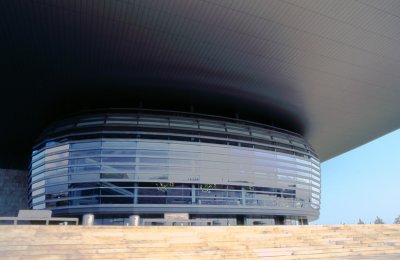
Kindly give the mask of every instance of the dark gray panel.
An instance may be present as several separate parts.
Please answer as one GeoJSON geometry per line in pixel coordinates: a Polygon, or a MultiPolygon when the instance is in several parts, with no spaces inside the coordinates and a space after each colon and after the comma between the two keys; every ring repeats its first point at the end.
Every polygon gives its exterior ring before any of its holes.
{"type": "Polygon", "coordinates": [[[28,172],[26,171],[6,169],[0,169],[0,216],[17,216],[19,209],[29,209],[28,202],[28,172]]]}
{"type": "Polygon", "coordinates": [[[354,0],[308,1],[275,0],[263,1],[203,1],[197,0],[143,1],[125,0],[121,1],[49,0],[21,1],[5,0],[0,2],[0,64],[2,92],[0,96],[1,139],[0,144],[4,149],[0,152],[1,164],[20,168],[26,166],[34,140],[47,123],[69,112],[92,107],[138,106],[140,101],[148,108],[160,107],[189,110],[191,104],[197,112],[210,112],[233,116],[237,113],[241,117],[276,125],[304,135],[320,155],[323,161],[367,142],[399,127],[400,91],[400,34],[399,3],[395,1],[354,0]]]}

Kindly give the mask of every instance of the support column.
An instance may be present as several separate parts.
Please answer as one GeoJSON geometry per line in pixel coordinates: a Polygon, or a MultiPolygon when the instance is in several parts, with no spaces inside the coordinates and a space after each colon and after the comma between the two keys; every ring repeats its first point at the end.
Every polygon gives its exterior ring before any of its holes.
{"type": "Polygon", "coordinates": [[[140,216],[138,215],[131,215],[129,218],[129,225],[132,226],[139,226],[140,222],[140,216]]]}
{"type": "Polygon", "coordinates": [[[138,187],[137,183],[134,183],[134,196],[133,201],[134,199],[134,204],[138,204],[138,187]]]}
{"type": "Polygon", "coordinates": [[[82,225],[85,226],[92,226],[94,223],[94,215],[92,214],[85,214],[84,216],[83,214],[82,225]]]}
{"type": "Polygon", "coordinates": [[[196,203],[195,190],[195,184],[192,184],[191,196],[192,200],[192,204],[195,204],[196,203]]]}
{"type": "Polygon", "coordinates": [[[242,193],[242,205],[246,205],[246,192],[245,187],[241,187],[242,193]]]}

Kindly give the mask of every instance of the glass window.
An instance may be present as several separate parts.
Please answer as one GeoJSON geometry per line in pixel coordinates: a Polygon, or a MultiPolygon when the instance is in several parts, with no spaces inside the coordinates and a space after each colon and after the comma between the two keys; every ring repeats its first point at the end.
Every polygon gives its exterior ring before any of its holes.
{"type": "Polygon", "coordinates": [[[39,173],[41,174],[38,174],[32,177],[32,182],[36,182],[35,181],[43,178],[44,177],[44,173],[39,173]]]}
{"type": "Polygon", "coordinates": [[[67,198],[68,196],[68,192],[57,192],[59,193],[48,194],[46,195],[46,199],[56,199],[67,198]]]}
{"type": "Polygon", "coordinates": [[[96,196],[92,196],[94,197],[82,198],[81,198],[73,200],[70,201],[70,205],[96,205],[100,204],[100,198],[96,196]]]}
{"type": "Polygon", "coordinates": [[[159,156],[168,157],[169,153],[166,149],[166,151],[150,150],[137,150],[137,155],[140,156],[159,156]]]}
{"type": "Polygon", "coordinates": [[[46,163],[45,165],[46,169],[55,168],[53,167],[67,166],[68,164],[68,160],[63,160],[61,161],[49,163],[46,163]]]}
{"type": "Polygon", "coordinates": [[[36,196],[45,192],[45,189],[43,188],[36,190],[32,192],[32,196],[36,196]]]}
{"type": "Polygon", "coordinates": [[[199,158],[201,157],[201,153],[197,152],[187,152],[173,151],[169,151],[168,153],[170,157],[183,158],[190,158],[192,159],[199,158]]]}
{"type": "Polygon", "coordinates": [[[43,202],[42,204],[35,205],[34,204],[33,209],[39,210],[40,209],[45,209],[45,205],[43,202]]]}
{"type": "Polygon", "coordinates": [[[60,175],[67,174],[68,172],[68,168],[61,168],[61,169],[46,171],[45,174],[46,178],[51,177],[56,175],[60,175]]]}
{"type": "Polygon", "coordinates": [[[66,183],[68,180],[68,176],[58,176],[60,177],[49,178],[46,180],[48,184],[62,183],[66,183]]]}
{"type": "Polygon", "coordinates": [[[32,199],[32,203],[35,204],[41,202],[43,202],[45,200],[45,196],[43,195],[44,196],[40,196],[36,198],[34,198],[32,199]]]}
{"type": "Polygon", "coordinates": [[[94,157],[90,157],[86,158],[72,159],[69,160],[69,165],[73,165],[86,164],[95,164],[100,163],[100,158],[94,157]]]}
{"type": "Polygon", "coordinates": [[[45,191],[46,189],[46,193],[50,193],[50,194],[54,193],[58,193],[64,191],[66,191],[68,188],[68,184],[63,184],[59,185],[56,185],[46,186],[45,191]]]}
{"type": "Polygon", "coordinates": [[[137,143],[136,141],[129,141],[125,140],[123,141],[103,141],[102,143],[102,147],[116,147],[116,148],[120,147],[124,147],[135,148],[136,147],[137,143]]]}
{"type": "Polygon", "coordinates": [[[243,126],[235,125],[229,125],[228,123],[227,127],[227,131],[233,133],[237,133],[247,135],[251,134],[250,133],[248,128],[243,126]]]}
{"type": "Polygon", "coordinates": [[[168,159],[160,158],[149,158],[141,157],[143,158],[139,158],[140,163],[157,164],[168,164],[168,159]]]}
{"type": "Polygon", "coordinates": [[[72,157],[89,156],[94,156],[99,155],[101,154],[101,150],[85,150],[81,151],[76,151],[70,152],[70,156],[72,157]]]}
{"type": "Polygon", "coordinates": [[[43,165],[39,167],[32,170],[32,175],[33,175],[37,174],[45,169],[45,165],[43,165]]]}
{"type": "Polygon", "coordinates": [[[102,160],[103,163],[134,163],[136,159],[135,157],[103,157],[102,160]]]}
{"type": "Polygon", "coordinates": [[[33,162],[39,160],[37,159],[42,158],[44,157],[44,153],[46,152],[43,151],[39,152],[35,151],[33,152],[34,156],[33,154],[32,159],[33,162]]]}
{"type": "Polygon", "coordinates": [[[200,129],[206,129],[210,130],[221,131],[225,132],[225,125],[222,123],[218,123],[204,122],[200,122],[200,129]]]}
{"type": "Polygon", "coordinates": [[[106,123],[109,124],[119,124],[132,125],[136,125],[137,123],[137,118],[132,116],[133,117],[125,116],[109,116],[107,119],[106,123]]]}
{"type": "Polygon", "coordinates": [[[47,154],[45,155],[49,154],[65,150],[68,150],[69,148],[69,144],[64,144],[66,145],[63,145],[51,148],[46,149],[45,153],[47,154]]]}
{"type": "Polygon", "coordinates": [[[70,197],[76,197],[89,196],[100,195],[100,189],[97,188],[95,189],[80,190],[74,191],[70,191],[69,194],[70,197]]]}
{"type": "Polygon", "coordinates": [[[70,180],[73,181],[95,181],[99,180],[99,174],[97,173],[93,174],[74,174],[70,175],[70,180]]]}
{"type": "Polygon", "coordinates": [[[36,183],[33,183],[32,185],[32,189],[34,189],[45,185],[45,180],[43,180],[36,183]]]}
{"type": "Polygon", "coordinates": [[[104,172],[129,172],[134,173],[135,171],[135,166],[130,166],[112,165],[105,165],[101,166],[101,171],[104,172]]]}
{"type": "Polygon", "coordinates": [[[170,165],[187,165],[189,166],[193,164],[194,162],[192,160],[178,159],[169,159],[168,162],[170,165]]]}
{"type": "Polygon", "coordinates": [[[69,167],[69,172],[71,173],[88,172],[93,172],[100,171],[100,166],[83,166],[79,167],[69,167]]]}
{"type": "Polygon", "coordinates": [[[165,167],[151,166],[138,166],[137,168],[137,172],[141,172],[158,173],[167,173],[168,171],[169,170],[165,167]]]}
{"type": "Polygon", "coordinates": [[[45,147],[49,147],[58,145],[60,143],[56,141],[48,141],[47,143],[46,141],[45,147]]]}
{"type": "Polygon", "coordinates": [[[103,179],[128,179],[129,177],[129,175],[125,173],[102,173],[100,177],[103,179]]]}
{"type": "Polygon", "coordinates": [[[110,185],[110,187],[108,188],[101,188],[101,195],[120,195],[133,196],[133,188],[123,188],[115,186],[110,185]]]}
{"type": "Polygon", "coordinates": [[[139,149],[145,149],[162,150],[168,150],[170,148],[168,143],[164,142],[153,142],[139,141],[137,145],[139,149]]]}
{"type": "Polygon", "coordinates": [[[52,160],[61,159],[67,157],[68,157],[69,153],[67,152],[62,152],[64,153],[60,153],[48,156],[45,157],[45,161],[47,162],[52,160]]]}
{"type": "Polygon", "coordinates": [[[71,148],[73,149],[77,149],[92,148],[99,148],[101,144],[101,143],[97,141],[95,142],[86,142],[71,144],[71,148]]]}
{"type": "Polygon", "coordinates": [[[264,152],[255,151],[254,154],[254,155],[262,157],[271,158],[275,158],[278,156],[275,154],[264,152]]]}
{"type": "Polygon", "coordinates": [[[171,119],[170,122],[170,126],[178,127],[191,128],[198,128],[198,124],[196,120],[186,119],[188,120],[182,119],[171,119]]]}
{"type": "Polygon", "coordinates": [[[163,126],[168,126],[168,119],[164,118],[151,117],[141,116],[139,118],[139,125],[146,125],[163,126]]]}
{"type": "Polygon", "coordinates": [[[101,196],[101,204],[133,204],[133,198],[131,197],[109,197],[101,196]]]}
{"type": "Polygon", "coordinates": [[[44,163],[45,160],[43,156],[42,158],[38,159],[37,161],[33,162],[31,167],[34,168],[44,163]]]}
{"type": "Polygon", "coordinates": [[[310,168],[312,172],[319,176],[320,174],[320,172],[312,168],[310,168]]]}
{"type": "Polygon", "coordinates": [[[79,127],[83,126],[96,125],[100,125],[104,123],[104,120],[93,120],[95,121],[91,121],[81,122],[77,123],[78,128],[79,127]]]}
{"type": "Polygon", "coordinates": [[[257,128],[258,129],[252,128],[251,127],[252,136],[259,137],[265,139],[270,139],[270,133],[265,130],[257,128]]]}
{"type": "Polygon", "coordinates": [[[115,149],[104,149],[100,152],[104,155],[136,155],[136,150],[131,150],[115,149]]]}

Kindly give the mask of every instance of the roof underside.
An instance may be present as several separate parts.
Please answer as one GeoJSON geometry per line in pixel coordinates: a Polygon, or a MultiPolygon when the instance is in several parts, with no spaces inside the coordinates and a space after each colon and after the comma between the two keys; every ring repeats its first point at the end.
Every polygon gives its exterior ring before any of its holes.
{"type": "Polygon", "coordinates": [[[2,0],[0,4],[0,61],[1,65],[0,126],[0,167],[20,167],[26,162],[35,139],[49,122],[67,113],[86,108],[101,107],[136,107],[140,105],[149,108],[192,109],[196,112],[230,115],[276,125],[303,134],[324,161],[398,128],[400,124],[400,0],[332,0],[328,1],[318,0],[299,1],[291,0],[234,1],[228,0],[135,1],[131,0],[36,0],[28,1],[2,0]]]}

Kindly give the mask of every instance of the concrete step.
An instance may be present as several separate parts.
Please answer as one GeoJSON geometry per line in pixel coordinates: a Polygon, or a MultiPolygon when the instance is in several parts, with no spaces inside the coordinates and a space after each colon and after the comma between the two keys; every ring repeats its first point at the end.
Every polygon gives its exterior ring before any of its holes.
{"type": "Polygon", "coordinates": [[[309,259],[359,257],[383,256],[400,255],[400,225],[354,225],[310,226],[226,227],[130,227],[98,226],[91,227],[71,226],[0,226],[0,255],[2,259],[228,259],[309,259]]]}

